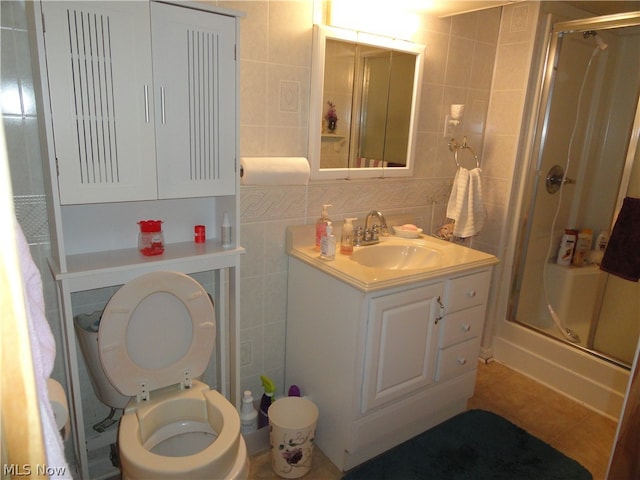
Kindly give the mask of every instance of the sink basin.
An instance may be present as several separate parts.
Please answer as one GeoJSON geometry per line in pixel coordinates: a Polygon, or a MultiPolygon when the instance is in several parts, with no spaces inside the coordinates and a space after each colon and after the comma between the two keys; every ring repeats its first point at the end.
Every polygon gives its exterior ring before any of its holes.
{"type": "Polygon", "coordinates": [[[432,267],[439,265],[442,261],[442,254],[438,250],[416,245],[393,245],[377,244],[377,245],[362,247],[356,250],[351,256],[351,260],[363,266],[391,270],[414,270],[432,267]]]}

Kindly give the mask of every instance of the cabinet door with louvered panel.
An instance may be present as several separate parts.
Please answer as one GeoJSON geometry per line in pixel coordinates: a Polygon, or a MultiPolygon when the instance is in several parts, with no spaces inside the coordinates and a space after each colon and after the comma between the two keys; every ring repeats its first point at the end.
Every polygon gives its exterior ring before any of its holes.
{"type": "Polygon", "coordinates": [[[58,176],[58,186],[61,204],[73,204],[157,199],[151,43],[149,19],[149,4],[145,2],[93,2],[42,2],[48,82],[58,176]]]}
{"type": "Polygon", "coordinates": [[[155,85],[156,127],[156,146],[158,161],[158,198],[170,198],[231,195],[235,193],[236,94],[235,19],[231,17],[153,2],[151,6],[154,80],[155,85]]]}

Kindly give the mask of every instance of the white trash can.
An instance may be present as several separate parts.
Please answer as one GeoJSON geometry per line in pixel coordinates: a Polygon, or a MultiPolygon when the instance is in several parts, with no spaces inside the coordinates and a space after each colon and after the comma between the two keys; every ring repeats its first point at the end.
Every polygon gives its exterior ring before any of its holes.
{"type": "Polygon", "coordinates": [[[269,407],[268,414],[270,429],[270,443],[272,454],[272,469],[278,476],[291,479],[300,477],[308,473],[311,467],[316,428],[319,412],[317,406],[310,400],[299,397],[284,397],[277,400],[269,407]]]}

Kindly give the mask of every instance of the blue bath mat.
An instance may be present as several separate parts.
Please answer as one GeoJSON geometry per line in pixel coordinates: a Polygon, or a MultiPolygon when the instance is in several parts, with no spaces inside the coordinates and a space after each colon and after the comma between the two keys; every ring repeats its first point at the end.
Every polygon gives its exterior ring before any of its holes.
{"type": "Polygon", "coordinates": [[[593,476],[582,465],[498,415],[482,410],[471,410],[458,415],[357,467],[346,473],[342,480],[428,480],[590,480],[593,476]]]}

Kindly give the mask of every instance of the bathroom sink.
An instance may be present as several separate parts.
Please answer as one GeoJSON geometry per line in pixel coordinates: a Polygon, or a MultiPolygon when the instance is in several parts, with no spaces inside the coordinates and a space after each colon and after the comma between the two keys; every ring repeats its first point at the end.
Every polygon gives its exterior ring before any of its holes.
{"type": "Polygon", "coordinates": [[[363,266],[367,267],[391,270],[411,270],[422,269],[439,265],[442,261],[442,254],[437,250],[418,245],[378,244],[373,246],[359,247],[351,256],[351,260],[363,266]]]}

